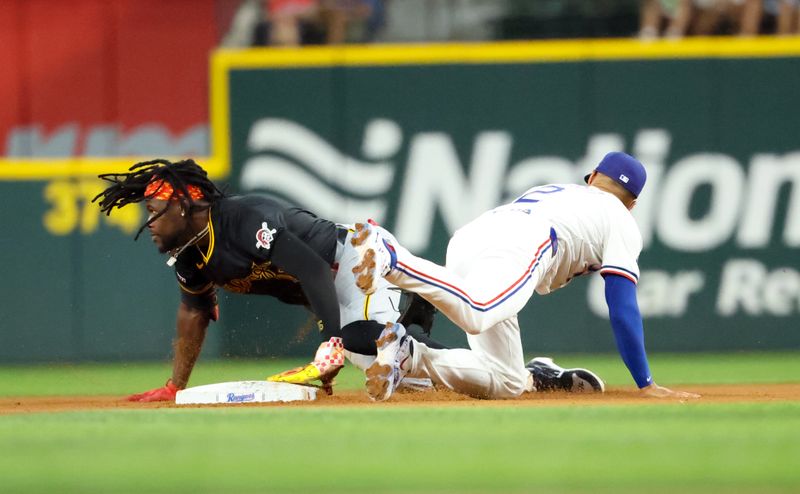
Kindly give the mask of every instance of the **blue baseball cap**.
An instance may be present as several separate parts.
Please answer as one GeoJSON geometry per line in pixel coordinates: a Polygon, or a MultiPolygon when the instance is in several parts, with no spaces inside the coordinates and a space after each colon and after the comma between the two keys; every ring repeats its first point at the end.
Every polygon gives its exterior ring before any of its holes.
{"type": "MultiPolygon", "coordinates": [[[[644,166],[638,160],[627,154],[620,152],[611,152],[606,155],[595,168],[594,170],[603,174],[611,178],[619,183],[635,197],[638,197],[646,182],[646,172],[644,166]]],[[[590,174],[587,174],[583,179],[588,182],[590,174]]]]}

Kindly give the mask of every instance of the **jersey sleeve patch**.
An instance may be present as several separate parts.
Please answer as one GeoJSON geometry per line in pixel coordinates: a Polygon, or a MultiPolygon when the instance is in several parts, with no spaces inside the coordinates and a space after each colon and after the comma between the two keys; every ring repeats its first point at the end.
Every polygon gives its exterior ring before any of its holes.
{"type": "Polygon", "coordinates": [[[268,223],[265,221],[261,223],[261,227],[255,232],[256,245],[255,245],[257,249],[270,249],[272,243],[274,239],[275,234],[277,233],[277,229],[269,227],[268,223]]]}
{"type": "Polygon", "coordinates": [[[230,232],[231,242],[246,252],[247,257],[251,257],[253,262],[260,264],[271,259],[273,253],[278,246],[281,232],[285,229],[285,222],[281,212],[277,205],[269,203],[251,204],[242,210],[240,219],[232,227],[230,232]]]}

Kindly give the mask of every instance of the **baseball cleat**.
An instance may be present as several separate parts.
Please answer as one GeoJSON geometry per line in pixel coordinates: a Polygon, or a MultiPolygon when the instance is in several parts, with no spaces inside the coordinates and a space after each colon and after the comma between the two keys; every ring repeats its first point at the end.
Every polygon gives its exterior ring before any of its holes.
{"type": "Polygon", "coordinates": [[[387,239],[394,239],[387,231],[378,226],[367,223],[357,223],[355,227],[356,231],[352,236],[351,243],[358,253],[359,261],[352,271],[355,277],[357,287],[366,295],[374,293],[377,288],[376,276],[385,276],[396,264],[396,255],[394,247],[387,239]]]}
{"type": "Polygon", "coordinates": [[[401,368],[411,356],[411,338],[406,335],[406,330],[401,324],[393,323],[388,323],[376,341],[377,351],[377,356],[375,360],[365,371],[367,393],[373,401],[385,401],[392,395],[408,371],[401,368]]]}
{"type": "Polygon", "coordinates": [[[601,378],[589,370],[581,368],[565,369],[555,364],[551,358],[537,357],[528,362],[526,366],[533,376],[536,391],[564,391],[580,393],[597,392],[604,392],[605,386],[601,378]]]}

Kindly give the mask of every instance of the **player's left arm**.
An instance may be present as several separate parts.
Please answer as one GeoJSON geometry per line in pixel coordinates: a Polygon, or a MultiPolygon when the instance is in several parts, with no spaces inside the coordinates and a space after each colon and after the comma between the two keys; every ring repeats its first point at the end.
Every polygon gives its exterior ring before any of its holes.
{"type": "Polygon", "coordinates": [[[271,259],[274,265],[297,278],[313,312],[322,323],[322,335],[324,339],[334,336],[340,336],[340,317],[338,299],[330,265],[311,248],[290,231],[284,230],[275,244],[271,259]]]}
{"type": "Polygon", "coordinates": [[[629,277],[611,274],[605,274],[605,295],[609,310],[610,320],[619,352],[637,385],[645,396],[660,398],[699,398],[698,394],[681,391],[674,391],[659,385],[653,381],[645,349],[643,326],[636,295],[636,285],[629,277]]]}
{"type": "Polygon", "coordinates": [[[645,349],[643,326],[636,294],[636,285],[632,280],[624,276],[612,274],[605,274],[605,296],[608,307],[611,324],[619,352],[638,387],[643,388],[652,383],[652,377],[645,349]]]}
{"type": "Polygon", "coordinates": [[[636,294],[636,285],[639,276],[638,259],[643,243],[639,229],[629,211],[619,208],[610,210],[611,217],[607,223],[609,230],[607,234],[602,256],[603,264],[599,270],[605,281],[605,296],[609,311],[610,320],[619,352],[637,385],[645,396],[687,398],[700,396],[690,393],[673,391],[658,385],[653,381],[645,349],[643,325],[636,294]]]}
{"type": "Polygon", "coordinates": [[[340,323],[339,305],[330,265],[311,248],[288,230],[284,230],[276,241],[272,257],[273,264],[297,278],[312,310],[322,325],[320,332],[323,342],[318,349],[313,360],[309,364],[268,377],[267,380],[300,384],[306,384],[319,378],[328,393],[332,393],[332,382],[344,362],[340,323]]]}

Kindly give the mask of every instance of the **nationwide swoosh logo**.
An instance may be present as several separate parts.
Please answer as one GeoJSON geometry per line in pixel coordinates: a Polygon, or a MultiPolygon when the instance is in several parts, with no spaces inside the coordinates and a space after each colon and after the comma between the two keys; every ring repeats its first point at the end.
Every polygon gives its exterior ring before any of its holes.
{"type": "Polygon", "coordinates": [[[241,188],[247,191],[260,190],[275,193],[332,221],[349,222],[368,216],[382,222],[386,214],[387,202],[384,196],[394,181],[395,164],[388,160],[396,154],[402,143],[402,132],[395,122],[385,119],[373,119],[366,124],[361,151],[367,160],[360,160],[346,155],[314,132],[295,122],[283,119],[265,118],[254,122],[248,137],[248,149],[256,155],[246,161],[241,176],[241,188]]]}

